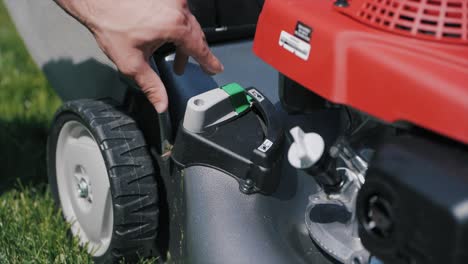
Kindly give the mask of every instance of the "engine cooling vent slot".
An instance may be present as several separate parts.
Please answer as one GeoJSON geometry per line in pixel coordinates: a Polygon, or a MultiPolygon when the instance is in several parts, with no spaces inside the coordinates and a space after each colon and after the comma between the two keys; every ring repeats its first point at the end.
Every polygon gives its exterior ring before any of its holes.
{"type": "Polygon", "coordinates": [[[468,44],[468,0],[352,0],[349,8],[339,8],[340,11],[348,15],[365,24],[399,34],[430,40],[462,44],[468,44]]]}

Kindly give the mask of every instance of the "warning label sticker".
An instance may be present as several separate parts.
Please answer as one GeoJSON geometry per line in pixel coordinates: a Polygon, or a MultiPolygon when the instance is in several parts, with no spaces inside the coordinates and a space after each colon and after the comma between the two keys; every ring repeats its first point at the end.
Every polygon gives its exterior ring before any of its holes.
{"type": "Polygon", "coordinates": [[[261,93],[254,89],[249,89],[251,90],[248,90],[249,95],[250,94],[257,99],[258,102],[260,102],[264,101],[265,98],[264,97],[261,93]]]}
{"type": "Polygon", "coordinates": [[[310,54],[311,46],[309,43],[285,31],[282,31],[280,35],[279,44],[280,46],[294,54],[300,58],[304,60],[308,60],[310,54]]]}
{"type": "Polygon", "coordinates": [[[259,148],[258,146],[258,150],[264,153],[265,153],[273,146],[273,142],[268,139],[267,138],[259,148]]]}
{"type": "Polygon", "coordinates": [[[305,23],[298,22],[295,29],[295,36],[309,43],[310,43],[311,37],[313,31],[312,28],[304,24],[305,23]]]}

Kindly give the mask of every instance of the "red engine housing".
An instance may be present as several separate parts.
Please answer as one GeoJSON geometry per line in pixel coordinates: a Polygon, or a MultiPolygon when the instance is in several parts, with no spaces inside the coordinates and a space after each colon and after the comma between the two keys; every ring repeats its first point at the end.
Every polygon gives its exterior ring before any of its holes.
{"type": "Polygon", "coordinates": [[[266,0],[258,24],[254,45],[254,52],[261,58],[282,73],[323,97],[335,103],[347,105],[390,123],[401,121],[409,122],[462,142],[468,145],[468,5],[467,0],[351,0],[348,7],[337,7],[331,0],[266,0]],[[437,19],[424,25],[427,17],[436,14],[437,19]],[[428,6],[430,1],[440,6],[428,6]]]}

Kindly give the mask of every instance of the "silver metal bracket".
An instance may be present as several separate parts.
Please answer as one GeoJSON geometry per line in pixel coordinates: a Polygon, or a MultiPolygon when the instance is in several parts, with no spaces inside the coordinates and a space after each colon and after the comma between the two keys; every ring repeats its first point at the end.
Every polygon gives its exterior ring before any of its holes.
{"type": "Polygon", "coordinates": [[[356,201],[358,192],[364,182],[364,176],[367,169],[367,163],[348,146],[344,140],[340,140],[330,150],[332,156],[340,159],[344,163],[343,167],[336,168],[337,171],[343,171],[344,175],[344,183],[340,189],[334,193],[328,193],[321,189],[316,193],[310,196],[305,215],[305,221],[309,234],[315,243],[334,258],[343,263],[348,264],[360,264],[369,263],[370,259],[370,253],[364,248],[358,234],[358,223],[356,215],[356,201]]]}

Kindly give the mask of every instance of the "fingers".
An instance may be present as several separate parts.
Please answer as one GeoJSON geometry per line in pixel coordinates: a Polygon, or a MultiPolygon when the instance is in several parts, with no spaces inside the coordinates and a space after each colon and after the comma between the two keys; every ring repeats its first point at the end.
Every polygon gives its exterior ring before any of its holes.
{"type": "Polygon", "coordinates": [[[223,72],[224,71],[224,67],[221,63],[209,49],[208,45],[205,43],[199,45],[198,49],[194,52],[197,52],[191,55],[200,65],[205,72],[212,75],[223,72]]]}
{"type": "Polygon", "coordinates": [[[139,85],[143,92],[156,109],[159,114],[166,111],[168,107],[168,98],[165,87],[158,75],[154,71],[145,60],[140,66],[134,76],[135,81],[139,85]]]}
{"type": "Polygon", "coordinates": [[[191,56],[198,62],[205,72],[212,74],[216,74],[221,72],[225,69],[219,60],[218,60],[210,50],[204,36],[204,34],[199,24],[196,19],[193,15],[189,15],[190,17],[190,32],[183,37],[179,46],[179,49],[185,52],[186,55],[191,56]]]}
{"type": "Polygon", "coordinates": [[[187,62],[189,57],[179,48],[177,48],[173,68],[174,68],[174,72],[178,75],[182,75],[184,73],[187,62]]]}

